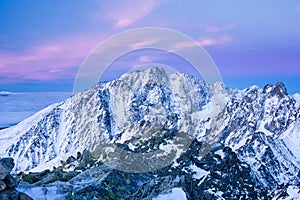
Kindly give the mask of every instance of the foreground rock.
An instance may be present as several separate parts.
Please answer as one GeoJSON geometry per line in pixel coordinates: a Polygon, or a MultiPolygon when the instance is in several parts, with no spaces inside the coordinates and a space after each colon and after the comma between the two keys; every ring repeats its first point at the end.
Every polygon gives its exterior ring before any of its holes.
{"type": "Polygon", "coordinates": [[[19,193],[16,189],[17,185],[17,182],[10,174],[14,166],[14,162],[12,158],[1,158],[0,161],[0,199],[3,200],[31,200],[33,199],[24,193],[20,192],[19,193]]]}
{"type": "Polygon", "coordinates": [[[110,169],[100,162],[95,162],[90,154],[85,151],[86,156],[82,156],[72,163],[78,162],[76,167],[73,170],[65,171],[67,165],[58,167],[51,171],[47,170],[39,172],[25,174],[21,173],[19,177],[22,183],[30,184],[30,187],[37,190],[41,187],[46,194],[45,199],[54,194],[52,189],[56,187],[55,194],[63,199],[70,199],[74,200],[85,199],[152,199],[157,197],[161,194],[167,194],[174,190],[174,188],[181,190],[187,199],[268,199],[267,195],[268,191],[256,184],[255,179],[251,174],[250,167],[246,164],[241,162],[236,155],[230,148],[219,145],[214,148],[204,157],[200,157],[199,152],[203,143],[194,140],[187,152],[183,154],[177,159],[176,164],[172,164],[156,171],[144,173],[131,173],[110,169]],[[84,160],[90,160],[86,163],[84,160]],[[231,192],[234,189],[235,193],[231,192]]]}
{"type": "MultiPolygon", "coordinates": [[[[256,199],[288,199],[290,191],[299,192],[299,186],[286,185],[272,190],[263,187],[256,182],[256,178],[251,172],[250,166],[240,160],[232,149],[221,144],[216,143],[215,145],[205,157],[199,156],[203,143],[194,140],[188,150],[184,153],[172,164],[161,169],[155,171],[144,173],[129,173],[111,169],[95,159],[89,151],[85,151],[77,159],[72,157],[63,162],[61,166],[56,167],[52,170],[45,170],[41,172],[19,173],[18,177],[20,181],[19,190],[25,192],[30,191],[33,198],[37,197],[33,191],[42,191],[44,196],[38,196],[42,199],[68,199],[72,200],[91,199],[154,199],[164,195],[168,196],[171,193],[178,190],[186,197],[182,200],[191,199],[256,199]],[[75,166],[71,170],[69,166],[75,166]]],[[[16,195],[9,189],[5,194],[11,191],[11,196],[16,195]]]]}
{"type": "Polygon", "coordinates": [[[0,161],[0,180],[3,180],[6,176],[7,175],[11,172],[14,166],[14,163],[12,158],[2,158],[0,161]]]}

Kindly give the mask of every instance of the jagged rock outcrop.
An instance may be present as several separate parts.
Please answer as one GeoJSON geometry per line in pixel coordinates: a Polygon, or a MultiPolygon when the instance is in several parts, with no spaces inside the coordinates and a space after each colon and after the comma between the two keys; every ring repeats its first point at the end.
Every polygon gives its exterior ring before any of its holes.
{"type": "Polygon", "coordinates": [[[0,161],[0,199],[3,200],[31,200],[33,199],[24,193],[20,192],[16,191],[17,183],[16,181],[10,174],[14,166],[14,162],[12,158],[1,158],[0,161]]]}

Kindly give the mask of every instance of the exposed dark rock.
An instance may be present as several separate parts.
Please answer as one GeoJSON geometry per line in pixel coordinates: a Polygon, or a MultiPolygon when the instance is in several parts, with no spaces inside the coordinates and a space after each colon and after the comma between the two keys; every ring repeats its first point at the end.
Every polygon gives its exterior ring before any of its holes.
{"type": "Polygon", "coordinates": [[[188,199],[217,199],[219,193],[225,199],[266,199],[266,191],[255,183],[255,178],[251,174],[250,167],[246,164],[241,162],[233,151],[229,147],[225,147],[219,144],[214,148],[204,157],[199,157],[202,143],[194,140],[187,152],[177,159],[178,164],[175,168],[171,165],[154,172],[144,173],[128,173],[115,170],[111,170],[108,175],[103,177],[100,181],[69,194],[68,199],[145,199],[151,199],[164,192],[176,187],[182,188],[185,192],[188,199]],[[206,175],[196,177],[197,170],[204,171],[206,175]],[[238,191],[234,193],[231,191],[238,191]],[[223,156],[219,155],[223,153],[223,156]]]}
{"type": "Polygon", "coordinates": [[[19,195],[18,200],[33,200],[31,197],[24,193],[20,192],[19,195]]]}
{"type": "Polygon", "coordinates": [[[2,181],[0,179],[0,191],[4,191],[2,190],[6,189],[6,184],[2,181]]]}
{"type": "Polygon", "coordinates": [[[9,174],[5,177],[4,182],[6,183],[7,187],[8,188],[12,189],[17,187],[17,181],[9,174]]]}
{"type": "Polygon", "coordinates": [[[283,98],[286,94],[287,96],[287,90],[285,86],[282,82],[277,82],[279,83],[276,83],[275,87],[270,91],[270,95],[272,96],[277,95],[281,98],[283,98]]]}
{"type": "Polygon", "coordinates": [[[42,171],[41,173],[36,173],[22,174],[20,177],[22,180],[28,183],[32,184],[37,182],[41,180],[43,176],[44,175],[42,171]],[[42,173],[43,175],[41,175],[42,173]]]}
{"type": "Polygon", "coordinates": [[[70,156],[66,161],[67,164],[69,164],[77,160],[76,159],[76,158],[72,156],[70,156]]]}
{"type": "Polygon", "coordinates": [[[77,152],[76,159],[79,160],[80,159],[82,155],[81,156],[81,152],[77,152]]]}
{"type": "Polygon", "coordinates": [[[3,200],[34,200],[31,197],[24,193],[20,192],[16,191],[18,190],[12,189],[8,189],[6,190],[5,190],[1,192],[0,193],[0,199],[3,200]]]}
{"type": "Polygon", "coordinates": [[[14,166],[14,163],[12,158],[1,158],[0,161],[0,180],[3,180],[12,170],[14,166]]]}
{"type": "Polygon", "coordinates": [[[21,180],[30,184],[41,185],[52,183],[56,181],[66,182],[73,178],[74,177],[80,173],[76,171],[66,172],[58,170],[48,171],[48,169],[46,174],[45,171],[41,172],[27,173],[29,174],[23,174],[20,176],[19,177],[21,180]]]}
{"type": "Polygon", "coordinates": [[[91,156],[91,152],[85,149],[82,154],[79,160],[79,162],[85,164],[83,165],[91,166],[95,164],[95,159],[94,161],[92,154],[91,156]]]}
{"type": "MultiPolygon", "coordinates": [[[[0,159],[0,200],[33,200],[33,199],[24,193],[20,192],[19,192],[15,189],[17,186],[17,182],[10,174],[10,173],[14,166],[14,162],[12,158],[4,158],[0,159]]],[[[23,175],[23,173],[20,173],[20,175],[23,175]]]]}
{"type": "Polygon", "coordinates": [[[19,192],[17,190],[13,189],[6,189],[8,190],[1,191],[0,194],[0,199],[3,200],[18,200],[19,196],[19,192]]]}

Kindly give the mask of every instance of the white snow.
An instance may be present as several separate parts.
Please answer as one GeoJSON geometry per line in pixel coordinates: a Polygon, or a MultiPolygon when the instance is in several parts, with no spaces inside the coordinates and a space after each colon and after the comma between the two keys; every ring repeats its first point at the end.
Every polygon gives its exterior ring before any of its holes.
{"type": "MultiPolygon", "coordinates": [[[[231,147],[233,151],[236,151],[237,150],[246,144],[246,140],[247,141],[249,137],[244,137],[241,139],[240,140],[237,144],[233,144],[231,147]]],[[[245,136],[249,136],[249,133],[246,133],[245,136]]]]}
{"type": "Polygon", "coordinates": [[[289,197],[285,199],[287,200],[293,200],[300,199],[300,188],[298,188],[295,186],[290,186],[287,188],[287,192],[289,196],[289,197]]]}
{"type": "Polygon", "coordinates": [[[185,193],[182,188],[175,188],[171,189],[167,194],[161,194],[154,198],[152,199],[155,200],[187,200],[186,194],[185,193]]]}
{"type": "Polygon", "coordinates": [[[218,197],[218,200],[224,200],[223,196],[222,198],[223,192],[222,191],[218,191],[214,194],[216,194],[216,197],[218,197]]]}
{"type": "Polygon", "coordinates": [[[264,128],[266,127],[264,127],[267,122],[265,119],[265,121],[261,121],[259,125],[259,128],[256,130],[264,133],[267,135],[273,135],[273,133],[266,129],[264,128]]]}
{"type": "Polygon", "coordinates": [[[135,150],[136,146],[135,146],[131,143],[129,143],[128,146],[129,149],[133,151],[135,150]]]}
{"type": "Polygon", "coordinates": [[[294,124],[289,127],[280,137],[281,140],[282,138],[285,144],[286,144],[289,149],[297,159],[296,159],[299,163],[300,161],[300,120],[297,120],[294,124]]]}
{"type": "Polygon", "coordinates": [[[136,132],[130,129],[125,129],[124,133],[122,134],[120,140],[117,142],[123,143],[128,140],[129,140],[138,133],[136,133],[136,132]]]}
{"type": "Polygon", "coordinates": [[[278,97],[274,96],[270,98],[267,98],[264,103],[264,114],[263,119],[259,122],[259,126],[257,130],[262,132],[270,136],[275,134],[265,128],[265,125],[271,122],[273,114],[272,116],[271,112],[276,108],[278,104],[279,106],[279,101],[278,97]]]}
{"type": "Polygon", "coordinates": [[[193,175],[193,178],[199,179],[203,177],[208,175],[210,173],[200,168],[193,164],[193,166],[192,164],[189,168],[194,172],[195,172],[197,173],[193,175]]]}
{"type": "Polygon", "coordinates": [[[1,145],[0,150],[0,157],[5,156],[7,147],[15,143],[22,135],[22,133],[23,133],[29,129],[40,120],[44,118],[45,115],[55,107],[59,104],[52,104],[46,108],[36,113],[32,116],[21,122],[17,125],[6,129],[0,130],[0,141],[1,145]]]}
{"type": "Polygon", "coordinates": [[[67,194],[62,194],[58,193],[59,188],[53,185],[48,186],[44,186],[40,187],[41,186],[24,185],[20,185],[17,189],[18,191],[23,192],[30,196],[31,197],[35,200],[64,200],[66,195],[67,194]]]}
{"type": "Polygon", "coordinates": [[[64,154],[59,157],[57,157],[47,162],[43,162],[38,165],[38,166],[29,170],[29,172],[40,172],[47,169],[52,170],[53,170],[53,166],[56,166],[57,167],[61,165],[61,161],[65,161],[71,156],[75,156],[75,155],[71,153],[68,153],[64,154]]]}
{"type": "Polygon", "coordinates": [[[273,197],[272,200],[299,200],[300,198],[300,188],[295,186],[290,186],[292,185],[288,186],[287,191],[288,196],[284,197],[280,197],[279,199],[278,195],[279,196],[278,194],[273,197]]]}
{"type": "Polygon", "coordinates": [[[222,160],[225,156],[225,154],[222,149],[219,150],[214,153],[221,156],[221,158],[222,160]]]}
{"type": "Polygon", "coordinates": [[[300,93],[295,93],[297,94],[291,95],[296,101],[296,106],[299,107],[300,107],[300,93]]]}

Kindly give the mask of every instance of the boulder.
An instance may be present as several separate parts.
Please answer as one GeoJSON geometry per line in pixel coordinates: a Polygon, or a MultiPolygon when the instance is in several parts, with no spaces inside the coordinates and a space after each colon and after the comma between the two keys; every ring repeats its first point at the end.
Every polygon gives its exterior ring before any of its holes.
{"type": "Polygon", "coordinates": [[[14,166],[14,162],[12,158],[1,158],[0,161],[0,180],[6,179],[5,178],[12,170],[14,166]]]}
{"type": "Polygon", "coordinates": [[[8,188],[12,189],[17,187],[17,181],[9,174],[8,174],[3,181],[4,181],[7,187],[8,188]]]}
{"type": "Polygon", "coordinates": [[[12,158],[1,158],[0,161],[0,200],[33,200],[33,199],[24,193],[20,192],[19,192],[15,189],[17,186],[17,182],[10,174],[10,173],[14,167],[14,162],[12,158]]]}
{"type": "Polygon", "coordinates": [[[31,197],[26,194],[22,192],[19,192],[19,195],[18,200],[33,200],[31,197]]]}
{"type": "Polygon", "coordinates": [[[6,189],[8,190],[1,191],[0,194],[0,199],[3,200],[18,200],[19,198],[19,192],[17,190],[13,189],[6,189]]]}

